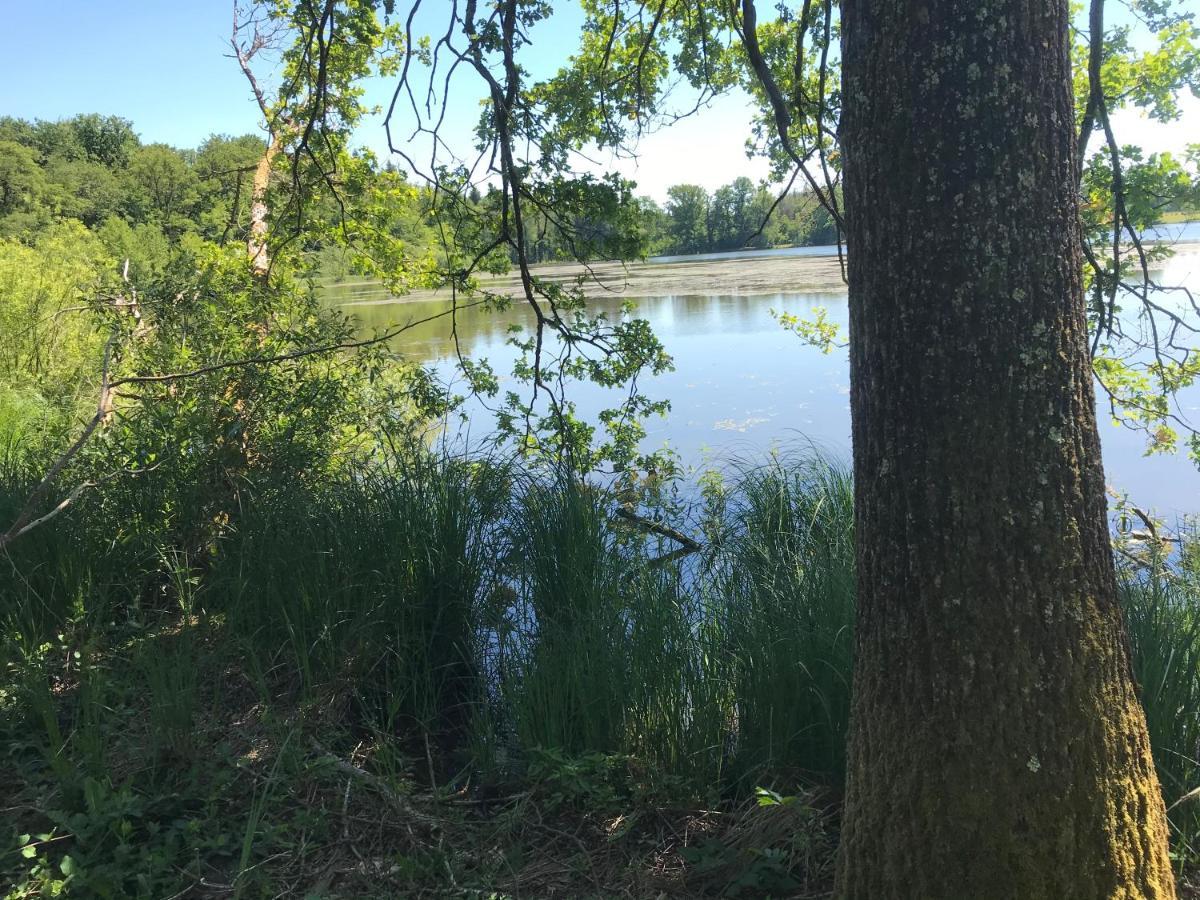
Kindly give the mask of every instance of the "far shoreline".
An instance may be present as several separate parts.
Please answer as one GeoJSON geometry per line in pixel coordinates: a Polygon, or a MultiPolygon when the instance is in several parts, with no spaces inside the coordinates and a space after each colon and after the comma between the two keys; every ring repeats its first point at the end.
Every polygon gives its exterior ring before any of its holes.
{"type": "MultiPolygon", "coordinates": [[[[844,293],[847,288],[842,276],[842,261],[835,246],[823,247],[776,248],[683,256],[664,256],[632,261],[564,262],[546,263],[531,267],[531,273],[557,283],[581,285],[587,300],[612,300],[707,294],[738,296],[773,296],[788,293],[844,293]],[[788,253],[789,249],[827,252],[788,253]]],[[[420,290],[402,295],[389,295],[378,279],[347,280],[322,284],[333,304],[345,307],[427,302],[450,298],[449,290],[420,290]]],[[[516,271],[497,276],[484,276],[479,279],[480,288],[517,299],[523,296],[520,279],[516,271]]],[[[1200,236],[1187,236],[1169,242],[1190,252],[1200,250],[1200,236]]],[[[1167,227],[1175,228],[1199,223],[1181,223],[1167,227]]],[[[1162,244],[1166,241],[1151,240],[1146,243],[1162,244]]]]}

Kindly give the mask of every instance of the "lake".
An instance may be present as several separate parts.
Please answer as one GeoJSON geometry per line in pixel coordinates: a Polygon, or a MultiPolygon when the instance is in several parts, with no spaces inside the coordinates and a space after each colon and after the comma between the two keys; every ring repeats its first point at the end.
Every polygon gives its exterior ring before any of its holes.
{"type": "MultiPolygon", "coordinates": [[[[589,287],[589,304],[616,314],[622,300],[632,298],[675,360],[675,371],[641,381],[643,391],[653,398],[670,398],[673,408],[666,418],[648,421],[645,446],[650,450],[669,444],[689,467],[732,458],[762,459],[772,447],[793,448],[811,445],[837,458],[850,459],[848,357],[844,349],[825,356],[779,327],[771,311],[804,314],[825,306],[832,321],[847,326],[847,297],[839,280],[835,248],[808,248],[664,258],[627,266],[606,263],[596,269],[604,288],[589,287]]],[[[1168,517],[1200,511],[1200,474],[1185,455],[1145,457],[1145,436],[1112,424],[1101,405],[1101,434],[1108,485],[1168,517]]],[[[370,330],[421,319],[446,309],[447,299],[425,293],[392,301],[378,285],[360,283],[333,286],[327,291],[330,301],[344,304],[370,330]]],[[[490,359],[498,374],[508,373],[515,352],[506,344],[510,324],[528,327],[533,319],[521,302],[501,314],[466,309],[458,314],[458,332],[464,353],[490,359]]],[[[397,338],[396,349],[448,373],[454,353],[446,319],[418,326],[397,338]]],[[[1160,277],[1163,283],[1200,287],[1200,243],[1182,243],[1160,277]]],[[[580,385],[574,396],[585,414],[616,402],[591,385],[580,385]]],[[[470,437],[476,441],[491,429],[491,415],[474,402],[468,404],[470,437]]],[[[1161,239],[1200,241],[1200,222],[1165,227],[1161,239]]],[[[1184,397],[1183,410],[1200,422],[1200,390],[1184,397]]],[[[544,267],[541,272],[566,279],[579,273],[578,266],[544,267]]],[[[498,279],[496,285],[512,287],[511,280],[498,279]]]]}

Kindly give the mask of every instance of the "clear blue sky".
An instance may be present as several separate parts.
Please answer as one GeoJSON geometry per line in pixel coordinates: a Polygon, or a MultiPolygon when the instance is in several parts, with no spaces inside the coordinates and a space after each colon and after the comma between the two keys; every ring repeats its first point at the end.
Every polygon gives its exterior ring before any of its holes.
{"type": "MultiPolygon", "coordinates": [[[[6,3],[6,36],[0,56],[0,78],[6,89],[0,113],[25,118],[55,119],[83,112],[115,114],[132,120],[143,141],[193,147],[211,133],[243,133],[258,128],[257,109],[237,64],[226,55],[232,24],[232,0],[52,0],[42,3],[6,3]]],[[[539,52],[522,61],[537,75],[549,74],[577,42],[582,15],[573,2],[534,31],[539,52]],[[554,48],[553,56],[541,48],[554,48]]],[[[445,31],[445,0],[425,3],[415,26],[416,33],[445,31]]],[[[390,84],[373,84],[368,95],[373,102],[390,99],[390,84]]],[[[476,114],[473,103],[461,110],[461,122],[470,124],[476,114]]],[[[366,142],[374,144],[371,134],[362,136],[366,142]]]]}
{"type": "Polygon", "coordinates": [[[31,2],[5,2],[5,35],[0,53],[0,81],[5,87],[0,113],[30,119],[56,119],[84,112],[115,114],[131,120],[143,140],[192,147],[214,132],[239,134],[256,130],[259,118],[248,88],[234,61],[224,57],[232,21],[232,4],[223,0],[49,0],[31,2]]]}
{"type": "MultiPolygon", "coordinates": [[[[232,0],[48,0],[40,3],[8,1],[5,5],[5,37],[0,54],[0,84],[5,85],[0,114],[52,120],[88,111],[119,115],[132,121],[142,140],[192,148],[212,133],[240,134],[258,130],[259,114],[235,61],[225,56],[232,20],[232,0]]],[[[745,159],[744,140],[749,131],[750,108],[744,95],[720,98],[710,110],[642,140],[637,163],[601,158],[601,167],[614,168],[639,182],[640,190],[662,200],[669,184],[692,181],[711,189],[743,173],[757,179],[765,175],[764,163],[745,159]]],[[[551,21],[536,26],[533,52],[523,61],[537,76],[549,73],[577,44],[582,16],[574,2],[563,2],[551,21]]],[[[1188,98],[1184,120],[1165,127],[1138,120],[1134,113],[1117,118],[1118,139],[1136,140],[1148,150],[1179,149],[1200,120],[1200,102],[1188,98]]],[[[471,73],[463,72],[464,90],[456,93],[447,133],[456,147],[464,147],[478,113],[471,73]]],[[[443,30],[447,0],[427,0],[417,24],[417,33],[443,30]]],[[[378,120],[366,122],[357,138],[380,152],[385,146],[378,120]]],[[[389,84],[370,85],[370,101],[383,103],[390,95],[389,84]]]]}
{"type": "MultiPolygon", "coordinates": [[[[6,85],[0,113],[25,118],[57,119],[83,112],[114,114],[131,120],[142,140],[192,148],[212,133],[240,134],[257,130],[259,114],[236,63],[225,55],[232,21],[232,0],[109,0],[49,0],[43,4],[8,2],[5,42],[0,58],[0,83],[6,85]]],[[[745,98],[725,98],[712,111],[644,141],[640,163],[612,162],[613,167],[638,180],[644,190],[662,199],[668,184],[691,180],[713,188],[739,174],[765,175],[763,164],[746,160],[743,143],[750,126],[745,98]]],[[[523,61],[537,75],[549,73],[577,45],[582,16],[575,3],[564,3],[561,11],[534,30],[536,52],[523,61]]],[[[458,93],[446,130],[457,148],[467,142],[479,111],[470,89],[458,93]]],[[[445,0],[426,2],[415,30],[430,32],[444,29],[445,0]]],[[[380,152],[385,141],[377,119],[366,123],[357,138],[380,152]]],[[[390,85],[378,83],[369,86],[368,100],[383,104],[390,96],[390,85]]],[[[464,68],[461,79],[465,86],[475,79],[464,68]]]]}

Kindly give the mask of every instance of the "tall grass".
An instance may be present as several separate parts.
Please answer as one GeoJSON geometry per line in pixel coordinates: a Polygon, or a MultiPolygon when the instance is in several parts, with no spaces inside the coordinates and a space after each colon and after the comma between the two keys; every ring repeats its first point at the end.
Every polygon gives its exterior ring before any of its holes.
{"type": "Polygon", "coordinates": [[[1155,760],[1179,856],[1195,859],[1200,852],[1200,802],[1187,796],[1200,787],[1200,584],[1184,569],[1167,566],[1163,560],[1154,560],[1147,569],[1127,573],[1121,587],[1135,669],[1155,760]]]}
{"type": "Polygon", "coordinates": [[[614,529],[612,503],[604,494],[573,479],[527,485],[520,500],[507,571],[511,592],[498,637],[500,721],[508,723],[522,747],[556,748],[572,753],[595,751],[634,754],[673,772],[694,772],[711,767],[720,745],[718,725],[728,715],[714,708],[699,642],[702,614],[679,569],[653,563],[645,539],[614,529]]]}
{"type": "Polygon", "coordinates": [[[793,771],[838,783],[844,772],[844,742],[849,713],[852,636],[854,614],[853,497],[849,476],[843,469],[817,458],[775,462],[763,468],[739,470],[724,517],[725,531],[720,536],[704,586],[711,599],[714,633],[720,641],[736,701],[736,756],[743,776],[759,778],[763,772],[793,771]]]}
{"type": "MultiPolygon", "coordinates": [[[[598,752],[631,756],[704,792],[745,796],[764,783],[782,791],[813,782],[840,786],[850,697],[854,608],[852,493],[849,474],[837,465],[811,456],[733,467],[677,515],[705,547],[681,559],[672,540],[627,525],[611,493],[567,475],[531,474],[503,460],[408,458],[327,484],[253,485],[238,516],[216,531],[200,556],[141,523],[157,521],[150,513],[114,523],[111,511],[136,499],[102,497],[59,519],[0,559],[0,662],[5,666],[3,716],[18,716],[44,747],[52,775],[65,784],[100,766],[105,754],[100,723],[108,689],[135,691],[146,698],[146,727],[155,756],[179,760],[195,753],[192,730],[219,698],[206,685],[229,671],[255,685],[260,701],[291,721],[324,709],[314,729],[332,727],[348,747],[370,740],[391,747],[379,759],[423,758],[430,778],[441,783],[465,770],[514,774],[545,749],[572,756],[598,752]],[[50,663],[55,648],[103,663],[65,679],[50,663]]],[[[1200,580],[1183,567],[1165,565],[1150,572],[1127,573],[1122,590],[1156,760],[1169,804],[1200,784],[1200,580]]],[[[1178,847],[1191,854],[1200,834],[1200,804],[1185,801],[1171,811],[1178,847]]],[[[12,513],[31,481],[18,465],[0,469],[0,516],[12,513]]]]}
{"type": "Polygon", "coordinates": [[[508,476],[501,464],[406,460],[396,470],[326,486],[318,494],[306,488],[271,491],[249,507],[221,546],[205,591],[204,603],[221,614],[255,668],[277,683],[308,693],[328,685],[349,686],[370,724],[396,732],[415,731],[443,736],[464,731],[480,692],[479,606],[495,575],[493,524],[503,517],[508,476]]]}

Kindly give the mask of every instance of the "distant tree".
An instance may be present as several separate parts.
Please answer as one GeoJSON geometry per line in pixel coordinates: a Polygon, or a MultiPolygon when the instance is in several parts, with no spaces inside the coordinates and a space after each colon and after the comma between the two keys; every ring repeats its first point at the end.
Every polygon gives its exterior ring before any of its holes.
{"type": "Polygon", "coordinates": [[[78,143],[88,158],[109,168],[120,168],[128,164],[131,155],[138,146],[139,141],[130,121],[116,116],[103,116],[94,113],[78,115],[68,121],[68,125],[75,135],[78,143]]]}
{"type": "Polygon", "coordinates": [[[38,152],[40,160],[44,163],[53,158],[69,160],[83,160],[87,158],[87,153],[80,141],[78,132],[73,128],[69,120],[48,121],[38,120],[31,124],[31,146],[38,152]]]}
{"type": "Polygon", "coordinates": [[[138,148],[131,158],[127,175],[130,188],[130,200],[131,210],[138,221],[155,221],[170,234],[178,234],[190,227],[186,218],[197,198],[198,184],[196,174],[180,152],[164,144],[152,144],[138,148]]]}
{"type": "Polygon", "coordinates": [[[99,162],[84,158],[70,158],[54,156],[48,160],[45,169],[47,181],[51,184],[47,199],[58,217],[78,219],[89,227],[94,227],[108,217],[125,209],[129,200],[130,186],[120,171],[111,169],[99,162]]]}
{"type": "Polygon", "coordinates": [[[0,218],[15,212],[27,211],[40,203],[47,189],[46,179],[33,151],[29,148],[11,140],[0,140],[0,218]]]}
{"type": "Polygon", "coordinates": [[[710,237],[709,245],[705,250],[722,250],[734,247],[738,239],[738,201],[735,197],[735,189],[733,185],[723,185],[712,194],[708,209],[707,230],[710,237]]]}
{"type": "Polygon", "coordinates": [[[9,116],[0,116],[0,141],[11,141],[33,149],[36,148],[35,130],[32,124],[26,120],[9,116]]]}
{"type": "Polygon", "coordinates": [[[232,137],[213,135],[202,144],[196,153],[195,172],[198,182],[199,209],[197,213],[202,234],[207,238],[223,243],[230,240],[245,240],[249,222],[253,176],[257,164],[264,154],[265,145],[263,139],[255,134],[232,137]]]}
{"type": "Polygon", "coordinates": [[[681,184],[669,187],[666,211],[670,219],[670,231],[673,251],[683,253],[698,252],[708,248],[712,242],[709,226],[709,194],[702,186],[688,184],[681,184]]]}
{"type": "MultiPolygon", "coordinates": [[[[714,192],[710,206],[710,218],[711,250],[730,250],[745,247],[757,233],[773,200],[766,191],[758,189],[748,177],[741,176],[714,192]]],[[[759,237],[758,244],[764,241],[759,237]]]]}
{"type": "Polygon", "coordinates": [[[640,196],[634,199],[637,206],[637,216],[644,238],[644,242],[648,253],[652,255],[661,252],[670,244],[670,218],[663,208],[652,198],[648,196],[640,196]]]}

